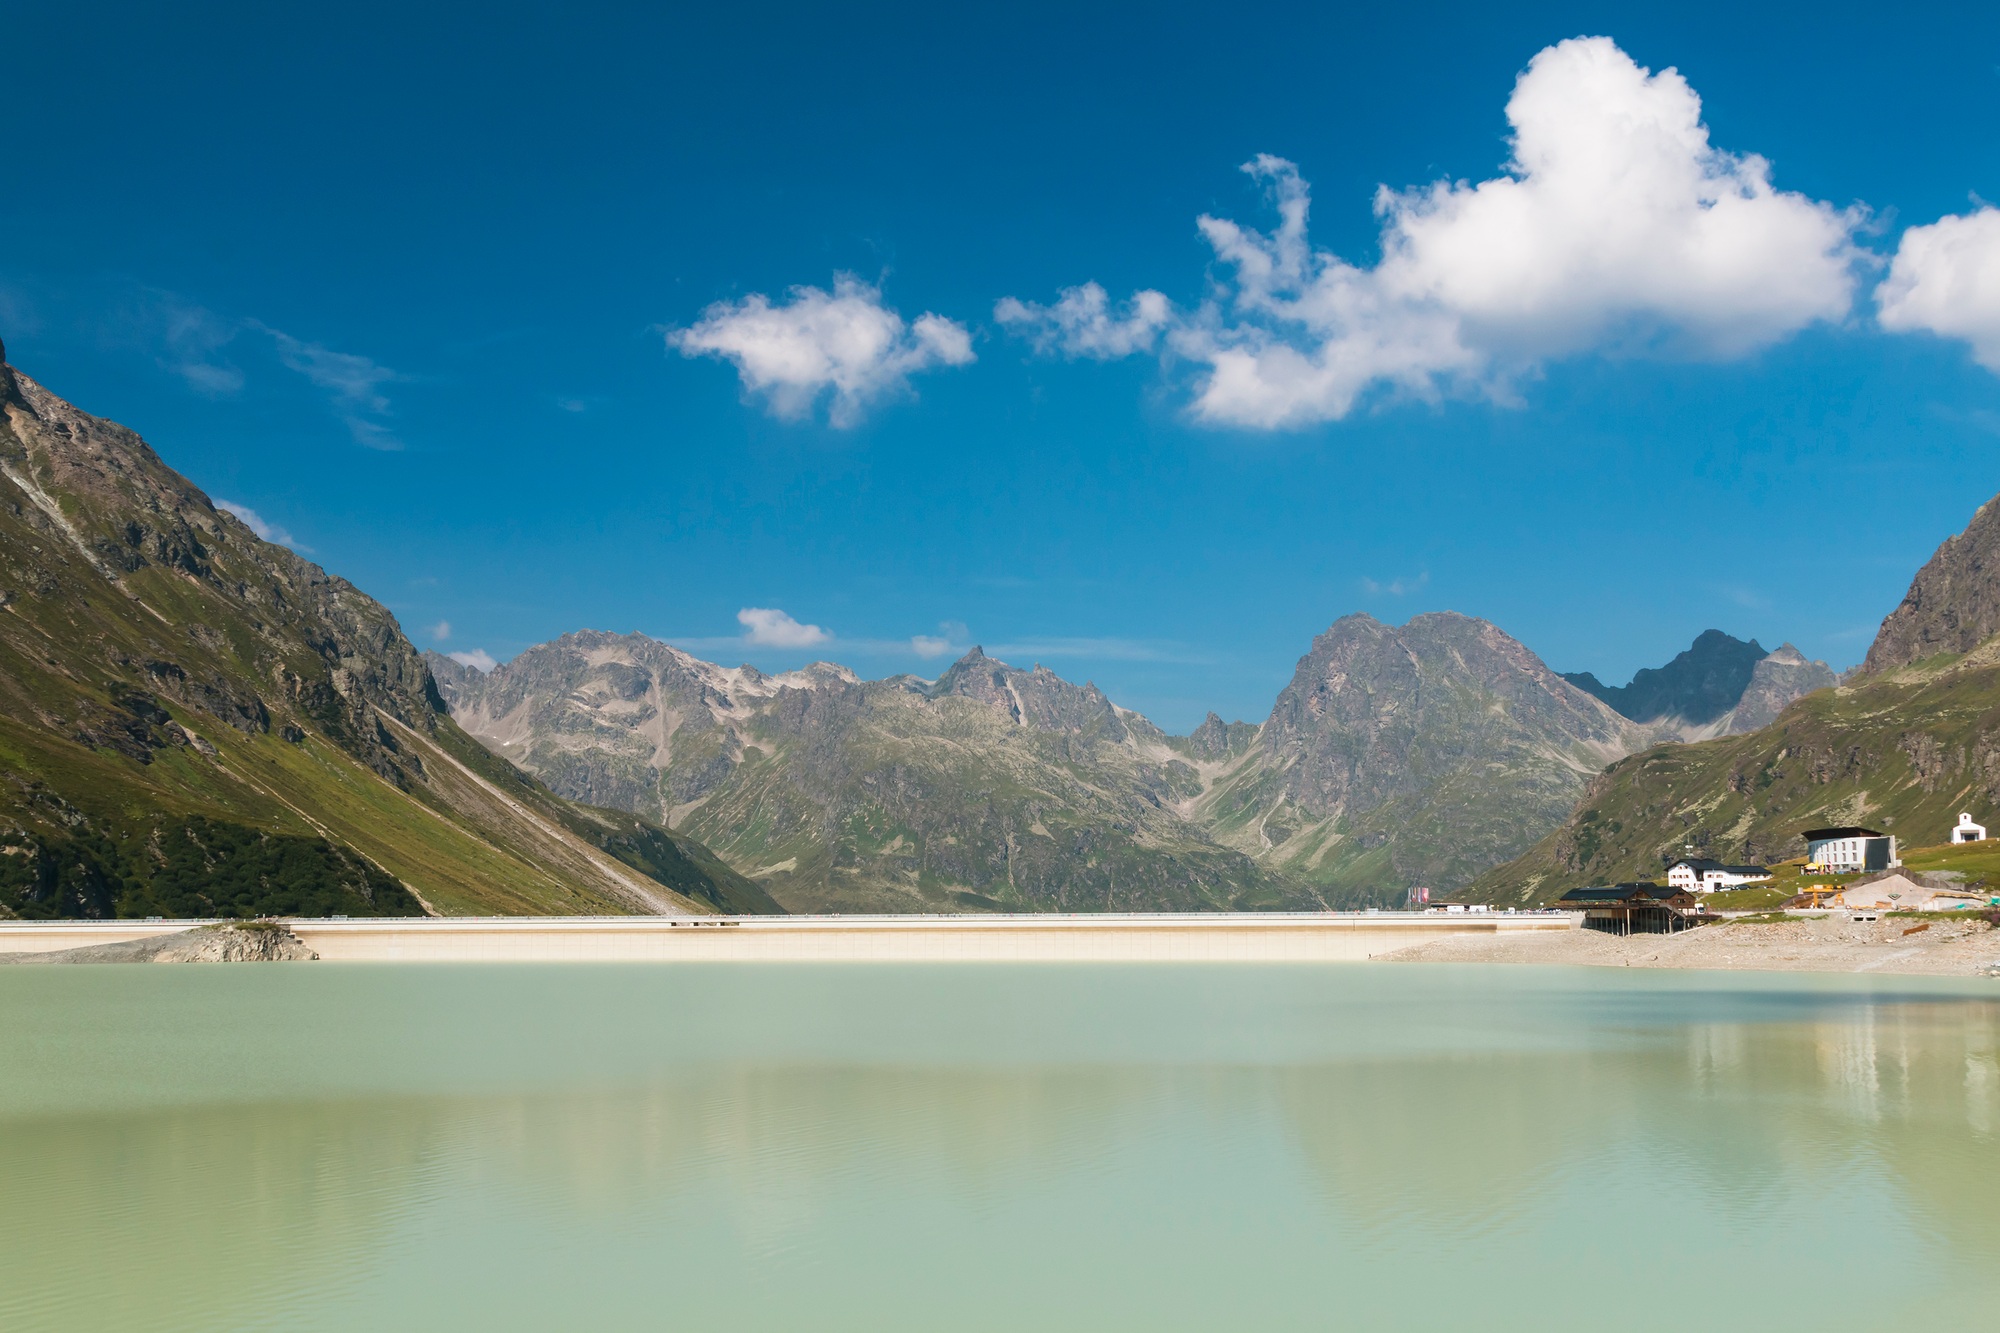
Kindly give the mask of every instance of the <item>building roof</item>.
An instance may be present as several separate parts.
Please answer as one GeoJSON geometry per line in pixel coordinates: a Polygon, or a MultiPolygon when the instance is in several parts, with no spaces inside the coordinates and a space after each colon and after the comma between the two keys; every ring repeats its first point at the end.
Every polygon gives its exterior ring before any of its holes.
{"type": "Polygon", "coordinates": [[[1802,835],[1808,842],[1853,837],[1867,837],[1876,838],[1889,836],[1879,831],[1859,826],[1839,826],[1835,827],[1805,830],[1802,835]]]}
{"type": "Polygon", "coordinates": [[[1762,876],[1770,873],[1767,867],[1754,865],[1729,865],[1707,858],[1682,858],[1671,863],[1668,868],[1670,871],[1684,866],[1703,874],[1718,872],[1740,875],[1751,875],[1762,876]]]}
{"type": "Polygon", "coordinates": [[[1558,901],[1583,903],[1626,902],[1641,899],[1664,901],[1683,896],[1684,891],[1650,882],[1632,882],[1611,886],[1597,886],[1574,889],[1564,894],[1558,901]]]}

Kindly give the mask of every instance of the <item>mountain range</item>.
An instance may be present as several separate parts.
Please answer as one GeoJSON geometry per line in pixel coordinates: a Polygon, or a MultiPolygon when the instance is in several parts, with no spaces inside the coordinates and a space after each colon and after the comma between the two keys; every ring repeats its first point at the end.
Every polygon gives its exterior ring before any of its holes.
{"type": "Polygon", "coordinates": [[[1315,641],[1262,724],[1209,718],[1182,737],[1039,665],[1023,670],[973,650],[932,682],[908,675],[868,682],[829,662],[778,675],[709,663],[643,635],[580,631],[528,650],[488,673],[428,654],[442,697],[466,730],[567,797],[633,811],[697,838],[790,910],[1074,910],[1389,905],[1417,884],[1456,891],[1560,824],[1592,778],[1612,761],[1690,728],[1727,724],[1743,710],[1774,708],[1833,677],[1788,647],[1775,654],[1711,630],[1645,693],[1653,711],[1639,720],[1552,671],[1525,646],[1486,622],[1443,611],[1391,627],[1363,614],[1341,618],[1315,641]],[[1746,663],[1719,686],[1707,662],[1717,656],[1746,663]]]}
{"type": "Polygon", "coordinates": [[[132,431],[81,412],[7,365],[0,347],[0,892],[0,913],[24,916],[657,912],[774,911],[765,892],[693,841],[626,812],[595,809],[563,799],[473,741],[448,717],[425,662],[383,606],[289,550],[262,540],[169,467],[132,431]]]}

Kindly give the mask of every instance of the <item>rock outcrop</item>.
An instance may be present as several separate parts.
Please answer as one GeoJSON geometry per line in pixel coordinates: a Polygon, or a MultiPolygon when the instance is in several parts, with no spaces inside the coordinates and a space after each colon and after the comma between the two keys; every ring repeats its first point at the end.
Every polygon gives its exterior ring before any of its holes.
{"type": "Polygon", "coordinates": [[[1792,644],[1786,643],[1756,663],[1749,682],[1727,719],[1721,734],[1738,734],[1759,729],[1770,724],[1795,701],[1818,690],[1833,687],[1837,682],[1837,676],[1824,661],[1810,660],[1792,644]]]}
{"type": "Polygon", "coordinates": [[[2000,498],[1983,503],[1963,532],[1945,541],[1915,576],[1902,602],[1885,618],[1862,665],[1866,673],[1877,673],[1912,664],[1941,653],[1964,654],[2000,633],[2000,498]]]}
{"type": "Polygon", "coordinates": [[[215,924],[140,940],[38,953],[0,954],[0,964],[177,963],[302,961],[318,959],[318,955],[284,925],[272,922],[215,924]]]}

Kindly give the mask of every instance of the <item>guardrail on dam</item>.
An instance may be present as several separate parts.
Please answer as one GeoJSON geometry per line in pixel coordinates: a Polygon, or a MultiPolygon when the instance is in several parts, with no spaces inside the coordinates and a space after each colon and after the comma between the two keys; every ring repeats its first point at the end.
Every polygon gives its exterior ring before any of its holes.
{"type": "MultiPolygon", "coordinates": [[[[1355,913],[897,915],[873,916],[288,919],[284,923],[325,961],[655,962],[1001,962],[1068,961],[1268,962],[1361,961],[1446,935],[1574,929],[1576,919],[1568,913],[1355,913]]],[[[46,951],[142,939],[213,923],[194,921],[0,922],[0,952],[46,951]]]]}

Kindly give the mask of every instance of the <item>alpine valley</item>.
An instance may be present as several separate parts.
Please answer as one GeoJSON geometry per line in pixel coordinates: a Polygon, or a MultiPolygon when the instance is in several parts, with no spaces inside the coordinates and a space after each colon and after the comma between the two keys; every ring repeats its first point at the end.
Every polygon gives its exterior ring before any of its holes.
{"type": "MultiPolygon", "coordinates": [[[[85,414],[7,366],[0,359],[0,912],[28,916],[651,912],[1274,909],[1396,904],[1413,885],[1528,900],[1569,877],[1656,852],[1629,817],[1600,814],[1633,834],[1583,833],[1571,814],[1660,764],[1710,763],[1716,745],[1755,748],[1813,710],[1848,707],[1825,665],[1710,630],[1671,663],[1617,687],[1558,674],[1495,625],[1447,611],[1395,626],[1350,614],[1316,638],[1262,722],[1208,720],[1182,737],[1039,665],[1011,666],[974,649],[933,680],[906,675],[871,681],[827,662],[779,675],[713,664],[643,635],[575,631],[484,672],[414,649],[385,607],[221,510],[128,430],[85,414]]],[[[1872,680],[1931,681],[1973,628],[1955,611],[1978,568],[1924,582],[1868,665],[1872,680]]],[[[1913,782],[1987,762],[1957,733],[1907,748],[1913,782]]]]}

